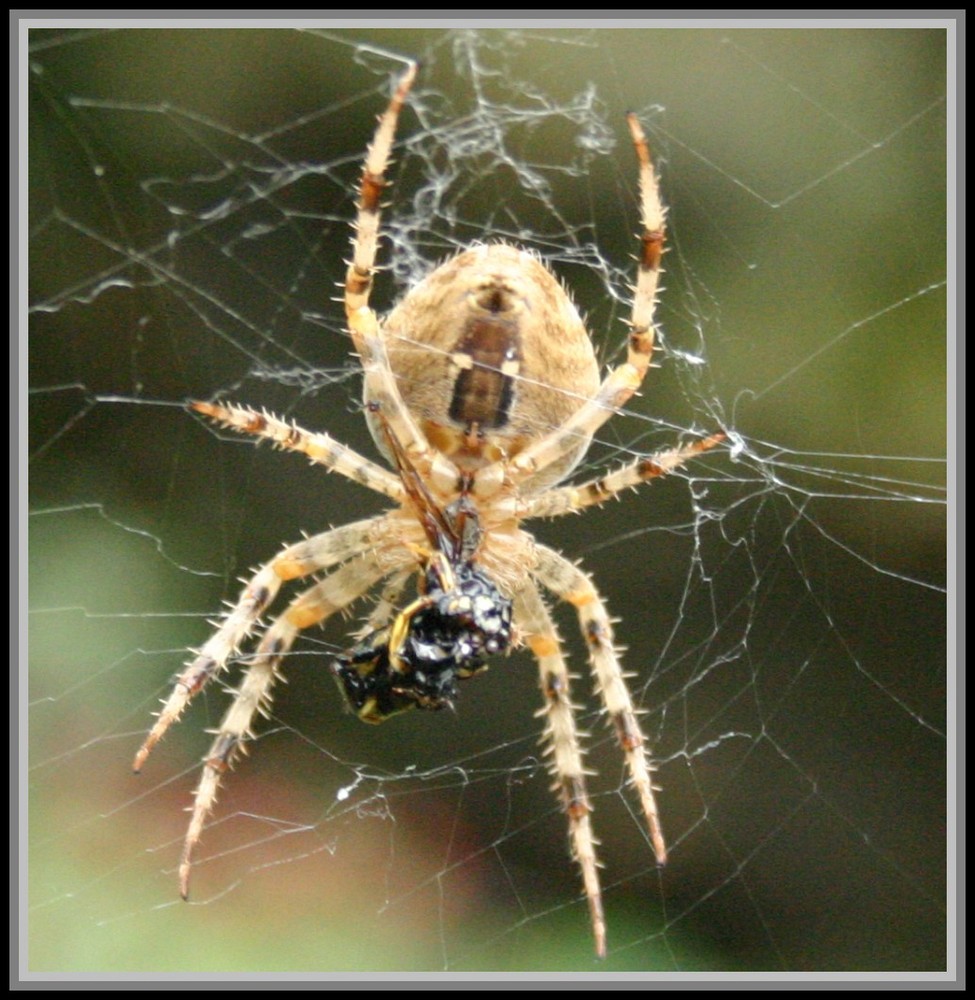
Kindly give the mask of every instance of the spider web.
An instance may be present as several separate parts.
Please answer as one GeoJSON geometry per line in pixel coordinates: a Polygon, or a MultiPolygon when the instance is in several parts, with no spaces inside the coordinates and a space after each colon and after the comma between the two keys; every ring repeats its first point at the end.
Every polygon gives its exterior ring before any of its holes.
{"type": "Polygon", "coordinates": [[[36,972],[499,970],[942,970],[947,967],[946,794],[949,678],[945,655],[946,61],[944,30],[73,30],[47,28],[30,36],[30,406],[29,968],[36,972]],[[520,653],[463,686],[455,713],[411,713],[373,729],[346,713],[327,670],[328,654],[347,647],[360,613],[308,634],[284,663],[287,677],[248,757],[227,780],[198,852],[191,906],[178,901],[175,871],[198,765],[228,699],[218,685],[201,696],[136,778],[128,765],[171,678],[248,571],[289,541],[383,508],[381,500],[292,456],[223,436],[187,415],[182,401],[219,395],[286,415],[372,455],[338,295],[363,150],[402,63],[396,52],[422,60],[422,75],[401,124],[375,304],[383,309],[434,263],[476,239],[505,238],[537,249],[573,290],[606,365],[621,359],[636,231],[636,167],[622,116],[635,109],[646,126],[670,209],[670,254],[658,316],[663,342],[641,398],[600,432],[582,476],[724,427],[731,445],[607,508],[537,526],[539,536],[590,570],[614,614],[653,751],[671,863],[659,872],[591,686],[572,618],[561,613],[587,742],[611,949],[604,964],[593,959],[586,907],[540,748],[536,668],[520,653]]]}

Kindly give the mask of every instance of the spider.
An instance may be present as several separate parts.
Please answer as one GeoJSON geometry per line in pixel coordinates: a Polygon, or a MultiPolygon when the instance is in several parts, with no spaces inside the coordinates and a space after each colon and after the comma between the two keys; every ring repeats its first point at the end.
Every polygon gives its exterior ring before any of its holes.
{"type": "Polygon", "coordinates": [[[300,634],[384,585],[360,643],[334,660],[330,668],[353,711],[374,724],[408,708],[437,709],[454,702],[457,682],[479,672],[486,657],[518,645],[528,646],[538,664],[547,752],[557,794],[568,819],[570,847],[581,873],[597,955],[606,954],[606,931],[583,760],[565,657],[542,588],[575,608],[588,649],[594,683],[620,746],[658,864],[666,863],[665,841],[654,796],[648,750],[622,671],[608,612],[588,574],[521,528],[526,519],[560,516],[602,504],[623,490],[665,474],[724,439],[719,433],[577,485],[558,485],[580,463],[596,431],[636,393],[650,364],[654,341],[653,316],[664,243],[665,214],[643,130],[633,114],[627,118],[638,161],[642,230],[626,360],[601,380],[589,335],[567,292],[536,255],[502,242],[473,246],[442,264],[405,296],[382,322],[370,306],[383,192],[398,119],[416,76],[412,64],[399,80],[366,154],[344,291],[346,319],[364,374],[365,415],[374,439],[394,471],[388,470],[329,437],[246,407],[220,402],[191,402],[188,407],[226,428],[275,443],[387,497],[394,505],[385,513],[323,532],[287,547],[253,574],[235,604],[184,669],[134,760],[135,772],[197,693],[225,671],[287,580],[311,581],[263,631],[204,762],[179,865],[180,894],[187,899],[192,856],[215,802],[221,777],[246,747],[257,715],[266,715],[281,662],[300,634]],[[417,597],[400,610],[401,596],[416,577],[417,597]]]}

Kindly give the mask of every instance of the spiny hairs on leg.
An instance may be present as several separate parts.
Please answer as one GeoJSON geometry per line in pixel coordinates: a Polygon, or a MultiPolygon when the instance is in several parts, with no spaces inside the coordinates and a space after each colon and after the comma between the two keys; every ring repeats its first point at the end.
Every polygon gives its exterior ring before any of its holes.
{"type": "Polygon", "coordinates": [[[522,482],[549,466],[577,445],[580,438],[591,438],[614,414],[622,409],[639,389],[649,368],[654,348],[654,314],[665,241],[665,209],[660,198],[658,182],[653,168],[645,135],[635,115],[630,114],[628,122],[639,165],[641,228],[638,267],[631,313],[627,360],[612,370],[604,380],[595,396],[587,401],[554,432],[523,450],[508,463],[506,470],[510,482],[522,482]]]}
{"type": "Polygon", "coordinates": [[[631,783],[639,798],[657,863],[664,866],[667,859],[667,849],[651,780],[645,740],[634,710],[614,641],[612,628],[606,608],[587,574],[553,550],[539,544],[537,575],[541,583],[560,598],[576,608],[582,633],[588,645],[593,676],[624,756],[631,783]]]}
{"type": "Polygon", "coordinates": [[[191,700],[214,678],[225,670],[231,657],[235,654],[277,595],[283,582],[303,577],[346,561],[365,548],[378,518],[369,518],[327,531],[286,547],[272,560],[256,572],[246,584],[238,600],[191,662],[186,665],[134,760],[133,768],[138,774],[155,746],[173,723],[177,721],[191,700]]]}
{"type": "Polygon", "coordinates": [[[537,714],[545,720],[545,744],[556,791],[568,820],[572,855],[579,866],[589,910],[597,957],[606,956],[606,925],[598,872],[597,845],[590,818],[592,810],[587,793],[582,753],[575,722],[575,710],[571,701],[569,673],[553,621],[534,583],[529,583],[515,597],[515,621],[525,633],[527,643],[537,661],[544,704],[537,714]]]}
{"type": "Polygon", "coordinates": [[[260,569],[246,585],[237,603],[226,616],[221,624],[179,676],[171,693],[151,730],[134,758],[133,771],[140,772],[152,750],[173,723],[177,721],[188,704],[212,679],[226,668],[227,661],[235,652],[279,590],[283,579],[276,573],[272,562],[260,569]]]}
{"type": "Polygon", "coordinates": [[[601,505],[624,490],[636,487],[655,478],[665,476],[686,464],[690,460],[710,450],[725,440],[726,436],[722,431],[688,445],[640,458],[606,475],[578,484],[553,488],[524,502],[524,518],[555,517],[581,511],[588,507],[601,505]]]}
{"type": "Polygon", "coordinates": [[[295,597],[281,615],[269,626],[253,656],[204,761],[200,782],[195,792],[191,819],[185,840],[179,869],[180,893],[184,899],[188,898],[192,856],[215,802],[222,775],[229,769],[252,735],[252,728],[257,715],[268,711],[273,683],[278,677],[279,664],[301,632],[324,621],[368,592],[388,572],[373,552],[351,559],[295,597]]]}
{"type": "Polygon", "coordinates": [[[311,432],[267,412],[240,405],[192,401],[188,405],[190,409],[205,416],[219,425],[243,434],[270,441],[279,448],[306,455],[313,462],[396,501],[402,500],[404,493],[402,485],[393,474],[323,432],[311,432]]]}

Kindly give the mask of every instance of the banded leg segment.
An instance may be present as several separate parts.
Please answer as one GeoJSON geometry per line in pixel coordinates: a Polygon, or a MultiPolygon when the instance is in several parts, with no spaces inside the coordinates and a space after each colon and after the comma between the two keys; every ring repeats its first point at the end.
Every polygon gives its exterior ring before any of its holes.
{"type": "Polygon", "coordinates": [[[663,866],[668,858],[661,822],[655,799],[643,733],[638,722],[614,642],[613,630],[605,607],[590,579],[584,572],[560,555],[547,547],[539,545],[536,575],[542,584],[560,598],[576,607],[582,632],[589,649],[591,666],[596,685],[616,734],[625,759],[630,781],[639,798],[657,863],[663,866]]]}
{"type": "Polygon", "coordinates": [[[537,660],[545,704],[536,715],[545,719],[546,753],[552,757],[551,770],[555,779],[553,788],[559,796],[568,819],[572,854],[580,867],[598,957],[606,957],[606,930],[594,838],[590,818],[592,810],[586,789],[583,762],[570,694],[570,678],[553,621],[535,585],[531,582],[514,597],[515,622],[525,635],[525,640],[537,660]]]}
{"type": "Polygon", "coordinates": [[[173,723],[177,721],[188,704],[213,678],[222,672],[265,610],[273,601],[284,581],[301,577],[325,569],[352,558],[366,545],[372,530],[380,518],[371,518],[328,531],[285,548],[276,558],[258,570],[245,586],[241,596],[213,634],[179,676],[156,721],[134,759],[133,770],[139,772],[154,747],[173,723]]]}
{"type": "Polygon", "coordinates": [[[279,665],[301,631],[322,622],[363,595],[387,573],[374,555],[370,554],[349,561],[330,575],[296,597],[289,606],[269,627],[261,641],[205,758],[200,781],[194,795],[194,803],[179,867],[180,895],[187,900],[193,852],[215,803],[221,777],[230,768],[253,734],[252,728],[257,714],[268,715],[273,684],[279,676],[279,665]]]}
{"type": "Polygon", "coordinates": [[[666,234],[665,224],[666,214],[659,192],[659,182],[653,167],[645,134],[636,115],[627,114],[627,120],[639,164],[639,187],[642,230],[639,239],[638,269],[631,315],[631,331],[628,346],[628,364],[638,372],[641,382],[649,366],[654,348],[654,332],[653,321],[666,234]]]}
{"type": "Polygon", "coordinates": [[[412,463],[425,470],[436,456],[403,402],[390,367],[381,335],[379,320],[369,304],[376,264],[381,215],[381,197],[387,185],[386,176],[399,117],[415,78],[417,67],[412,63],[400,79],[388,107],[381,117],[373,140],[368,148],[361,181],[357,215],[354,225],[353,256],[346,273],[344,300],[347,322],[364,371],[366,401],[379,411],[412,463]]]}
{"type": "Polygon", "coordinates": [[[323,432],[310,432],[293,423],[245,406],[194,401],[188,404],[191,409],[205,416],[222,426],[238,432],[269,440],[282,449],[304,454],[313,462],[396,501],[402,500],[404,493],[402,485],[393,474],[323,432]]]}
{"type": "Polygon", "coordinates": [[[627,120],[638,159],[641,221],[640,249],[630,322],[631,330],[628,341],[627,360],[608,375],[593,398],[585,402],[575,414],[554,432],[517,455],[508,466],[510,481],[520,483],[541,471],[578,447],[579,438],[590,439],[610,417],[624,407],[640,387],[649,367],[654,347],[653,319],[665,240],[665,210],[660,197],[658,180],[654,171],[645,135],[636,117],[631,114],[627,120]]]}
{"type": "Polygon", "coordinates": [[[387,184],[385,175],[389,162],[399,116],[416,77],[417,65],[411,64],[400,79],[388,107],[380,118],[373,141],[368,147],[361,182],[357,216],[354,224],[353,257],[347,272],[345,287],[346,312],[349,317],[363,307],[368,309],[373,280],[379,235],[381,199],[387,184]]]}
{"type": "Polygon", "coordinates": [[[271,689],[279,675],[278,666],[298,635],[298,629],[282,617],[268,629],[256,651],[232,703],[205,758],[199,783],[194,792],[194,803],[179,865],[179,893],[184,900],[188,899],[193,850],[198,842],[207,819],[214,806],[222,774],[232,766],[237,755],[245,750],[245,740],[251,738],[253,721],[258,714],[267,716],[271,700],[271,689]]]}
{"type": "Polygon", "coordinates": [[[697,456],[713,448],[727,438],[724,433],[718,433],[683,447],[641,458],[606,475],[583,483],[550,489],[526,501],[520,515],[526,518],[545,517],[555,517],[580,511],[588,507],[601,505],[627,488],[635,488],[645,482],[668,474],[697,456]]]}

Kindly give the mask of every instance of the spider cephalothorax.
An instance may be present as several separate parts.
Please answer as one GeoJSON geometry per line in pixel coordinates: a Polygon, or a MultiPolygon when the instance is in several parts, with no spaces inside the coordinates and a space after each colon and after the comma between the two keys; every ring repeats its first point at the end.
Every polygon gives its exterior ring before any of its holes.
{"type": "Polygon", "coordinates": [[[587,573],[520,527],[527,519],[559,516],[600,504],[623,490],[668,472],[721,441],[719,433],[578,485],[557,485],[580,462],[597,430],[632,398],[649,366],[654,343],[653,314],[664,241],[664,212],[642,127],[632,115],[627,119],[639,162],[642,229],[626,359],[601,381],[589,336],[566,291],[536,256],[503,242],[474,247],[441,264],[381,322],[369,304],[377,251],[380,201],[398,117],[415,78],[411,66],[399,82],[366,157],[344,298],[348,327],[363,368],[367,420],[392,473],[322,433],[309,432],[266,413],[230,404],[195,402],[190,409],[220,424],[296,452],[390,499],[388,512],[324,532],[287,547],[250,577],[236,603],[182,673],[134,761],[136,771],[195,694],[225,670],[286,582],[304,578],[308,583],[264,629],[203,765],[180,865],[180,892],[187,897],[192,855],[214,803],[221,777],[250,737],[256,715],[266,713],[282,661],[301,633],[383,586],[360,642],[332,661],[332,670],[355,713],[374,723],[412,707],[435,709],[454,702],[457,681],[481,670],[487,657],[523,643],[538,662],[546,741],[556,790],[568,819],[572,852],[580,867],[598,955],[605,954],[605,926],[583,761],[570,692],[570,677],[552,617],[540,588],[574,607],[587,644],[593,680],[614,731],[659,864],[667,857],[654,795],[648,751],[624,677],[608,613],[587,573]],[[416,599],[400,606],[412,579],[418,579],[416,599]]]}

